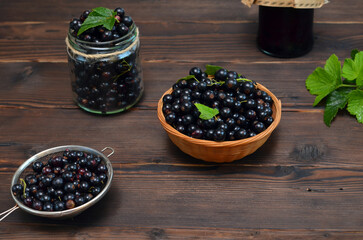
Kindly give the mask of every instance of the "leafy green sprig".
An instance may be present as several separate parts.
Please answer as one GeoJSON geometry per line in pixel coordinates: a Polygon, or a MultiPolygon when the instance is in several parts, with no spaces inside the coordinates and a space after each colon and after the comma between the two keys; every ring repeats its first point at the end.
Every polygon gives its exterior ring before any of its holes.
{"type": "Polygon", "coordinates": [[[116,12],[110,9],[102,7],[98,7],[93,9],[92,10],[88,16],[82,24],[81,27],[78,32],[77,35],[78,36],[89,29],[95,27],[103,25],[106,29],[111,30],[112,30],[113,27],[116,21],[118,22],[120,21],[114,17],[118,14],[116,12]]]}
{"type": "Polygon", "coordinates": [[[216,108],[211,108],[203,104],[197,103],[193,104],[195,105],[200,113],[199,118],[203,120],[207,120],[212,118],[219,114],[219,110],[216,108]]]}
{"type": "Polygon", "coordinates": [[[324,123],[330,127],[332,121],[340,109],[346,108],[351,115],[355,115],[359,123],[363,123],[363,51],[359,51],[356,49],[351,52],[351,58],[345,59],[342,69],[340,62],[335,54],[331,55],[323,68],[319,67],[315,69],[313,73],[309,75],[306,81],[306,87],[312,95],[316,95],[316,96],[313,106],[317,105],[324,99],[326,99],[326,104],[324,114],[324,123]]]}

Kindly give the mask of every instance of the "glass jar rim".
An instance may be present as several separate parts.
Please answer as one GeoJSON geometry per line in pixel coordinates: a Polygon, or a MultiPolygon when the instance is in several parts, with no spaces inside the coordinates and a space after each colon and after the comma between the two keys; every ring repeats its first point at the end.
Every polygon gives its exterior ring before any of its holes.
{"type": "Polygon", "coordinates": [[[68,34],[68,41],[71,43],[83,46],[85,46],[90,49],[95,50],[105,50],[124,45],[126,43],[130,41],[135,34],[137,27],[135,23],[131,23],[133,24],[129,27],[129,32],[125,35],[119,38],[108,41],[102,42],[95,42],[85,41],[77,38],[71,34],[71,29],[69,29],[68,34]]]}

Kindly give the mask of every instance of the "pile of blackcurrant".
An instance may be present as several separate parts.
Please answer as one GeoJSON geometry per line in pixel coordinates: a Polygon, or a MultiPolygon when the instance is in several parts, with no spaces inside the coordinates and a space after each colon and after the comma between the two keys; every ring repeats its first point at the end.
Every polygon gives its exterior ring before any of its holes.
{"type": "Polygon", "coordinates": [[[136,54],[132,54],[116,62],[101,61],[96,63],[80,62],[69,58],[72,82],[72,89],[75,95],[75,101],[82,107],[84,107],[93,111],[98,111],[105,114],[109,112],[116,111],[120,109],[124,109],[135,104],[140,97],[143,91],[143,85],[140,73],[141,71],[140,67],[137,62],[137,58],[136,54]]]}
{"type": "Polygon", "coordinates": [[[86,10],[81,14],[79,18],[73,18],[70,23],[69,26],[71,34],[78,39],[90,42],[104,42],[113,40],[125,36],[129,32],[129,28],[132,26],[133,22],[132,17],[125,15],[125,12],[123,8],[118,7],[113,11],[117,14],[115,17],[117,20],[111,30],[109,30],[103,26],[99,26],[91,28],[82,33],[83,34],[78,35],[78,32],[81,27],[82,23],[86,20],[91,11],[90,10],[86,10]]]}
{"type": "Polygon", "coordinates": [[[99,194],[105,186],[108,180],[107,171],[107,167],[101,158],[92,154],[80,151],[71,151],[67,150],[63,152],[63,156],[51,157],[46,164],[40,161],[35,161],[32,165],[32,172],[27,174],[23,179],[21,178],[19,183],[12,186],[12,193],[28,207],[41,211],[60,211],[74,208],[83,204],[89,201],[99,194]]]}
{"type": "Polygon", "coordinates": [[[162,109],[166,122],[172,126],[178,131],[193,138],[217,141],[233,141],[255,136],[265,130],[274,120],[272,116],[272,99],[266,92],[256,88],[256,83],[240,75],[234,71],[228,71],[225,69],[217,66],[207,65],[207,68],[215,69],[214,74],[204,72],[198,67],[194,67],[190,69],[189,76],[181,79],[173,85],[171,94],[164,95],[162,109]],[[202,116],[204,110],[197,107],[201,105],[218,113],[206,118],[202,116]]]}
{"type": "Polygon", "coordinates": [[[82,24],[87,18],[90,13],[89,10],[84,11],[79,19],[73,19],[70,23],[70,30],[72,42],[77,45],[77,50],[81,50],[82,53],[95,55],[113,53],[113,57],[100,57],[98,58],[79,56],[69,49],[68,60],[71,73],[72,87],[75,102],[82,108],[88,111],[97,113],[106,114],[120,112],[129,108],[135,104],[141,97],[143,91],[142,72],[139,57],[139,47],[138,38],[133,38],[135,34],[129,34],[126,40],[120,37],[124,36],[128,33],[134,33],[137,28],[130,16],[126,16],[123,8],[118,7],[114,11],[117,15],[114,17],[119,21],[115,21],[112,30],[108,30],[102,25],[90,28],[78,36],[77,34],[82,24]],[[119,39],[123,42],[117,42],[117,46],[113,46],[115,42],[106,42],[115,39],[119,39]],[[79,39],[90,42],[80,44],[76,40],[79,39]],[[126,51],[127,47],[135,42],[135,46],[126,51]],[[95,48],[94,42],[101,42],[95,48]],[[112,50],[109,49],[112,45],[112,50]]]}

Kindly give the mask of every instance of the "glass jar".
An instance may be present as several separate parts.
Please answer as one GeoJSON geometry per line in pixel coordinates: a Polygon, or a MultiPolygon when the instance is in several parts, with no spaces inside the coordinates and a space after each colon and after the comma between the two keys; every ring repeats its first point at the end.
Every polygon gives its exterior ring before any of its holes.
{"type": "Polygon", "coordinates": [[[259,6],[259,24],[257,41],[258,47],[263,53],[276,57],[289,58],[302,56],[310,51],[313,46],[313,25],[314,9],[298,9],[290,7],[279,7],[259,6]]]}
{"type": "Polygon", "coordinates": [[[141,98],[144,88],[143,84],[141,62],[139,56],[140,43],[139,38],[139,32],[137,27],[134,23],[130,26],[128,34],[120,38],[106,42],[89,42],[80,40],[76,38],[69,32],[66,40],[68,56],[68,63],[70,71],[73,96],[74,100],[79,107],[89,112],[100,114],[112,114],[124,111],[137,103],[141,98]]]}

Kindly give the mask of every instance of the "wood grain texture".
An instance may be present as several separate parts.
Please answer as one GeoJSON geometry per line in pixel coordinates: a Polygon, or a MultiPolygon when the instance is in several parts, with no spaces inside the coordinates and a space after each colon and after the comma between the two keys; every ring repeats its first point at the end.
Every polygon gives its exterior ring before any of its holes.
{"type": "MultiPolygon", "coordinates": [[[[363,40],[363,24],[332,24],[316,23],[314,27],[315,37],[315,42],[313,50],[305,56],[295,59],[282,59],[270,57],[260,52],[256,46],[257,23],[182,23],[166,22],[155,27],[156,23],[143,23],[139,24],[141,35],[141,46],[142,59],[147,62],[198,63],[221,61],[228,63],[262,63],[276,64],[317,62],[321,64],[333,53],[342,58],[349,57],[351,49],[360,48],[363,40]]],[[[52,26],[47,23],[14,24],[8,23],[0,25],[0,29],[3,33],[0,37],[0,62],[67,62],[65,40],[68,24],[63,22],[58,22],[52,26]]]]}
{"type": "MultiPolygon", "coordinates": [[[[304,178],[297,180],[293,172],[280,176],[267,169],[258,168],[256,173],[252,168],[227,174],[223,173],[212,174],[208,171],[201,171],[196,175],[176,175],[171,173],[153,174],[146,171],[133,174],[128,174],[123,171],[116,170],[111,190],[100,203],[71,220],[50,220],[32,216],[19,210],[15,212],[7,219],[6,224],[20,224],[37,226],[33,231],[37,232],[48,226],[61,226],[67,229],[77,227],[134,227],[162,228],[231,229],[306,229],[346,231],[361,231],[362,216],[356,213],[363,207],[362,198],[362,168],[357,169],[341,168],[312,168],[310,174],[304,178]],[[348,177],[343,173],[349,173],[348,177]]],[[[2,194],[0,199],[4,206],[12,206],[7,194],[2,194]]],[[[11,174],[2,174],[2,180],[10,180],[11,174]]]]}
{"type": "MultiPolygon", "coordinates": [[[[258,10],[256,6],[249,8],[243,5],[241,1],[229,0],[222,1],[214,0],[201,0],[197,1],[191,0],[178,1],[158,0],[149,1],[139,0],[123,1],[119,3],[126,11],[130,15],[137,21],[153,21],[157,22],[164,21],[232,21],[250,20],[255,21],[258,10]]],[[[24,21],[25,18],[34,21],[63,21],[76,17],[86,9],[91,9],[99,6],[99,2],[83,0],[77,1],[65,0],[61,2],[54,0],[43,1],[37,0],[30,2],[26,0],[20,0],[18,1],[6,2],[2,1],[0,4],[3,13],[0,17],[0,21],[24,21]],[[26,18],[23,16],[30,16],[26,18]]],[[[317,9],[315,15],[317,21],[342,22],[352,21],[363,22],[363,18],[361,11],[363,4],[360,0],[348,0],[344,1],[332,0],[321,9],[317,9]]],[[[110,0],[103,0],[102,6],[110,8],[115,8],[115,2],[110,0]]]]}
{"type": "MultiPolygon", "coordinates": [[[[0,108],[50,108],[73,109],[77,108],[72,99],[72,94],[68,67],[67,63],[35,63],[23,62],[21,63],[0,63],[0,71],[2,74],[2,79],[0,82],[0,108]]],[[[237,71],[265,86],[277,96],[282,102],[283,111],[315,111],[320,112],[324,110],[320,107],[316,108],[311,107],[315,97],[308,92],[305,87],[305,81],[309,74],[311,74],[317,66],[323,66],[323,63],[308,63],[272,64],[268,62],[262,63],[230,63],[214,61],[212,63],[237,71]]],[[[156,110],[157,102],[165,91],[171,87],[177,80],[187,75],[190,68],[197,66],[204,68],[204,65],[211,62],[195,63],[188,62],[175,64],[176,63],[143,62],[143,73],[145,88],[145,93],[141,101],[137,104],[136,109],[143,109],[156,110]]]]}
{"type": "MultiPolygon", "coordinates": [[[[0,213],[14,205],[10,195],[11,177],[20,164],[33,155],[50,147],[71,144],[83,145],[99,150],[106,146],[114,147],[116,153],[110,158],[115,171],[111,190],[102,201],[77,217],[67,220],[49,220],[30,215],[20,210],[15,211],[0,224],[0,239],[250,239],[264,240],[269,239],[363,239],[363,233],[363,127],[352,116],[341,111],[329,129],[323,122],[323,107],[311,107],[314,99],[305,89],[305,79],[334,52],[342,60],[348,57],[352,48],[362,49],[363,35],[363,0],[333,1],[315,12],[315,43],[313,51],[303,57],[291,59],[272,58],[259,52],[255,42],[258,23],[258,7],[244,7],[239,0],[183,0],[123,1],[119,3],[133,17],[141,32],[141,54],[145,86],[145,94],[139,103],[127,112],[111,116],[98,116],[87,113],[73,105],[64,39],[66,35],[69,20],[86,9],[99,6],[100,2],[83,0],[77,1],[34,0],[0,1],[0,153],[0,213]],[[169,139],[157,119],[156,108],[160,96],[178,79],[185,76],[191,67],[209,64],[221,65],[244,74],[267,87],[282,101],[282,121],[265,145],[248,157],[228,164],[205,163],[181,152],[169,139]]],[[[102,6],[114,8],[115,1],[104,0],[102,6]]]]}
{"type": "MultiPolygon", "coordinates": [[[[205,164],[201,161],[189,157],[174,146],[162,128],[156,115],[156,110],[133,110],[119,115],[104,117],[91,115],[78,109],[0,109],[0,130],[2,134],[0,138],[2,171],[13,171],[25,160],[36,153],[50,147],[62,145],[84,145],[100,150],[107,146],[114,147],[116,152],[112,160],[116,167],[122,167],[118,164],[128,163],[135,167],[139,164],[145,164],[156,171],[163,171],[169,168],[176,173],[189,166],[201,167],[205,170],[222,167],[217,164],[205,164]]],[[[278,166],[283,165],[287,168],[298,166],[363,166],[361,151],[363,128],[353,117],[340,115],[336,119],[331,128],[326,127],[323,122],[321,112],[307,112],[303,113],[291,112],[283,112],[280,124],[265,145],[255,153],[238,162],[226,165],[232,168],[236,166],[242,167],[246,164],[255,164],[278,166]],[[342,139],[356,139],[350,145],[342,143],[342,139]]]]}

